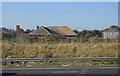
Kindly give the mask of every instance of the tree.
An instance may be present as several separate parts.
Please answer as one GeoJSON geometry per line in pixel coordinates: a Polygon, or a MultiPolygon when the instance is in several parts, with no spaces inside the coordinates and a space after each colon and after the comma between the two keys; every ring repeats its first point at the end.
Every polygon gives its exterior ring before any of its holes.
{"type": "Polygon", "coordinates": [[[20,33],[24,33],[25,32],[24,29],[20,28],[20,33]]]}
{"type": "Polygon", "coordinates": [[[3,32],[2,33],[2,40],[6,40],[12,38],[12,34],[11,33],[3,32]]]}
{"type": "Polygon", "coordinates": [[[79,33],[79,37],[85,38],[84,37],[86,36],[87,32],[87,30],[84,30],[79,33]]]}
{"type": "Polygon", "coordinates": [[[0,32],[9,32],[8,29],[4,28],[6,27],[1,27],[0,30],[0,32]]]}
{"type": "Polygon", "coordinates": [[[90,38],[95,38],[93,37],[99,38],[97,37],[102,37],[102,32],[99,30],[82,30],[84,31],[80,31],[79,36],[79,37],[82,41],[86,41],[90,38]]]}
{"type": "Polygon", "coordinates": [[[32,31],[30,29],[25,29],[27,30],[24,32],[28,33],[32,31]]]}
{"type": "Polygon", "coordinates": [[[79,31],[77,30],[72,30],[77,34],[79,34],[79,31]]]}

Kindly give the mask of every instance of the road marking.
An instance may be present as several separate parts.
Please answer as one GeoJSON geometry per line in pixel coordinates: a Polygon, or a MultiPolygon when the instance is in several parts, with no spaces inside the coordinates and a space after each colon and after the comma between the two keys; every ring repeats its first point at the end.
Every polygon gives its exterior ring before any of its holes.
{"type": "Polygon", "coordinates": [[[61,73],[77,73],[79,71],[52,71],[52,73],[56,74],[61,73]]]}

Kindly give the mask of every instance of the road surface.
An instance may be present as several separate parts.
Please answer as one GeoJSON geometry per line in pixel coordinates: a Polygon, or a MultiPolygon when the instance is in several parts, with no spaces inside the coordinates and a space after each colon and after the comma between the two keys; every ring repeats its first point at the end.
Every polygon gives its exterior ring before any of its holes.
{"type": "Polygon", "coordinates": [[[116,75],[120,72],[118,72],[120,69],[120,67],[116,66],[88,66],[90,67],[84,66],[58,66],[56,67],[33,67],[19,68],[10,68],[6,67],[5,69],[5,66],[2,70],[3,76],[7,74],[10,74],[8,75],[13,74],[80,74],[85,75],[86,74],[90,75],[91,74],[102,74],[106,75],[107,74],[116,76],[115,75],[116,73],[116,75]]]}

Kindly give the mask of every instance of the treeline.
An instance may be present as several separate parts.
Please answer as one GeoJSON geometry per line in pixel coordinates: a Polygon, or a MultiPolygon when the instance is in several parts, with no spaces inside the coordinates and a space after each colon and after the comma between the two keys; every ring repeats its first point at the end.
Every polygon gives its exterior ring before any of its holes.
{"type": "MultiPolygon", "coordinates": [[[[76,30],[72,30],[77,34],[79,35],[75,38],[67,38],[63,36],[57,35],[53,35],[42,38],[36,38],[38,37],[34,38],[32,38],[27,34],[32,31],[34,31],[29,29],[23,30],[25,29],[20,28],[20,35],[21,33],[19,40],[23,41],[24,42],[61,42],[59,41],[65,42],[67,42],[78,41],[76,42],[80,41],[79,42],[94,41],[94,42],[98,41],[102,41],[103,40],[102,35],[103,30],[81,30],[83,31],[76,30]]],[[[16,33],[14,29],[8,29],[4,27],[2,27],[1,29],[0,27],[0,32],[2,36],[2,40],[16,40],[16,33]]],[[[110,26],[110,28],[117,28],[119,31],[120,29],[120,27],[113,25],[114,26],[110,26]]],[[[109,29],[109,28],[105,28],[108,29],[109,29]]],[[[109,42],[109,39],[108,40],[109,42]]]]}
{"type": "Polygon", "coordinates": [[[75,33],[77,33],[79,38],[85,38],[98,37],[102,37],[102,31],[100,30],[84,30],[82,31],[74,30],[75,33]]]}
{"type": "MultiPolygon", "coordinates": [[[[6,27],[1,27],[0,30],[1,39],[4,40],[15,40],[16,38],[16,30],[12,29],[4,28],[6,27]]],[[[25,30],[21,28],[20,29],[20,33],[23,34],[27,32],[28,32],[28,33],[32,31],[32,30],[29,29],[25,30]]]]}
{"type": "MultiPolygon", "coordinates": [[[[21,28],[20,31],[21,34],[20,39],[21,41],[34,42],[53,42],[51,41],[55,42],[53,41],[57,42],[61,41],[66,42],[70,42],[74,40],[75,41],[80,41],[84,42],[90,40],[88,39],[101,38],[102,36],[102,31],[100,30],[82,30],[84,31],[73,30],[77,35],[78,33],[78,37],[76,38],[71,39],[67,39],[66,37],[58,35],[53,35],[45,37],[41,39],[37,38],[32,38],[27,34],[25,33],[28,33],[32,31],[33,30],[27,29],[25,32],[24,29],[21,28]]],[[[2,36],[2,40],[16,40],[16,33],[14,29],[8,29],[4,27],[2,27],[1,29],[0,27],[0,31],[2,36]]]]}

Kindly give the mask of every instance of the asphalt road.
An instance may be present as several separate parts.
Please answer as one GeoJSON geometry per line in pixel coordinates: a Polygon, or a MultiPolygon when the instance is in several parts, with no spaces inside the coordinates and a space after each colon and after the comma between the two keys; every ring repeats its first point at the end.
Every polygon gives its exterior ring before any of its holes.
{"type": "Polygon", "coordinates": [[[5,69],[5,66],[2,70],[3,75],[6,74],[118,74],[118,70],[120,70],[120,67],[116,66],[88,66],[90,67],[84,66],[85,67],[79,66],[73,66],[75,67],[71,66],[59,66],[57,67],[34,67],[20,68],[8,68],[6,67],[5,69]]]}

